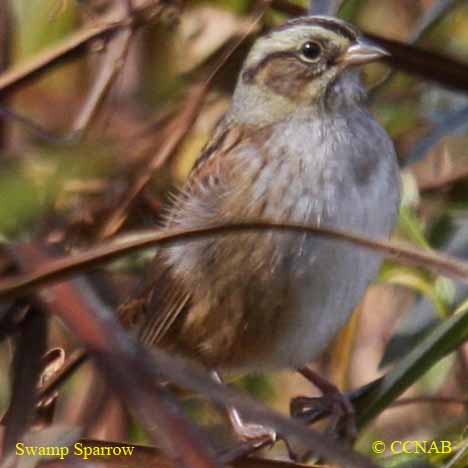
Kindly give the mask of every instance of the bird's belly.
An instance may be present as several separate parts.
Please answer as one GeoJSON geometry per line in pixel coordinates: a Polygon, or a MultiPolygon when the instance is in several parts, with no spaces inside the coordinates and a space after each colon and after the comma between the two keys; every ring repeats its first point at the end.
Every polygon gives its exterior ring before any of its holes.
{"type": "Polygon", "coordinates": [[[307,261],[309,268],[300,274],[291,273],[296,299],[286,313],[287,319],[278,329],[277,339],[272,344],[270,356],[272,367],[300,367],[319,356],[336,334],[343,326],[362,297],[369,283],[376,276],[382,257],[345,245],[331,242],[323,247],[317,256],[312,255],[307,261]]]}
{"type": "MultiPolygon", "coordinates": [[[[295,235],[283,247],[282,255],[291,260],[284,263],[283,270],[275,274],[287,282],[290,289],[287,309],[277,314],[270,327],[271,337],[262,343],[257,342],[259,348],[267,352],[259,353],[258,363],[253,357],[248,366],[254,368],[267,365],[273,368],[300,367],[319,356],[332,339],[346,322],[353,310],[359,303],[369,283],[377,274],[382,258],[380,254],[343,242],[314,237],[301,238],[295,235]]],[[[335,218],[324,220],[323,224],[378,238],[387,237],[393,224],[394,213],[389,209],[387,214],[376,200],[355,204],[356,200],[348,200],[353,206],[343,203],[335,218]],[[348,216],[349,211],[353,213],[352,220],[348,216]]],[[[263,292],[271,295],[281,302],[281,289],[276,284],[263,292]]],[[[315,223],[316,219],[308,219],[304,222],[315,223]]]]}
{"type": "MultiPolygon", "coordinates": [[[[206,365],[224,370],[257,370],[300,367],[317,357],[343,325],[360,300],[367,286],[377,273],[381,260],[381,256],[348,243],[295,233],[231,233],[223,237],[197,241],[188,247],[182,244],[173,248],[181,276],[192,286],[194,307],[182,318],[178,334],[184,353],[201,361],[206,365]]],[[[285,222],[319,223],[378,238],[387,237],[394,223],[396,207],[382,202],[388,194],[385,186],[371,197],[362,198],[356,190],[348,191],[348,198],[338,193],[332,203],[333,209],[317,206],[315,197],[305,197],[280,212],[276,219],[285,222]]],[[[273,218],[269,213],[265,213],[265,219],[273,218]]]]}
{"type": "Polygon", "coordinates": [[[246,275],[243,283],[239,280],[237,287],[225,295],[220,307],[221,315],[216,319],[211,315],[211,330],[207,336],[208,340],[221,340],[224,345],[216,346],[216,366],[223,369],[258,370],[301,367],[318,357],[345,323],[363,295],[369,283],[376,276],[382,257],[348,245],[327,241],[327,245],[321,245],[320,253],[307,255],[307,245],[302,246],[301,260],[294,267],[275,272],[269,283],[246,275]],[[243,310],[236,328],[233,324],[240,305],[243,310]]]}

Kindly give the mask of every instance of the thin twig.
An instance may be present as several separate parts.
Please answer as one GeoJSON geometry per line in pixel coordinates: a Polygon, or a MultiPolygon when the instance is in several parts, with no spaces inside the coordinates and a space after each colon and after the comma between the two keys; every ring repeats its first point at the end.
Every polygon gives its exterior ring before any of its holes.
{"type": "MultiPolygon", "coordinates": [[[[33,296],[33,303],[43,310],[52,311],[72,330],[85,347],[99,369],[107,379],[118,396],[128,403],[129,408],[144,428],[154,443],[160,444],[166,454],[179,464],[201,468],[219,468],[219,464],[214,457],[214,452],[209,442],[182,412],[177,403],[167,390],[158,384],[158,380],[149,376],[150,371],[140,357],[145,351],[131,339],[119,323],[113,311],[103,303],[83,277],[52,286],[45,294],[39,292],[33,296]]],[[[48,259],[36,246],[28,244],[24,244],[15,249],[14,256],[16,265],[21,269],[40,264],[48,259]]]]}
{"type": "Polygon", "coordinates": [[[147,16],[153,21],[155,17],[163,12],[167,4],[169,4],[167,0],[140,0],[138,7],[134,8],[131,18],[124,18],[119,21],[111,20],[105,20],[101,23],[86,27],[73,33],[65,39],[56,45],[48,49],[17,65],[0,75],[0,94],[4,95],[13,93],[32,80],[41,75],[52,67],[63,62],[79,56],[88,49],[89,44],[99,40],[107,41],[119,31],[127,29],[130,23],[144,24],[143,18],[147,16]]]}
{"type": "Polygon", "coordinates": [[[251,222],[226,224],[188,230],[171,230],[164,232],[139,233],[137,240],[132,234],[132,239],[124,238],[110,244],[98,246],[71,257],[66,257],[51,261],[37,271],[6,279],[0,282],[0,297],[4,299],[15,297],[21,295],[52,282],[60,281],[130,253],[150,247],[161,246],[203,238],[209,236],[222,236],[233,233],[269,231],[308,234],[346,242],[383,253],[399,261],[432,269],[437,272],[468,283],[468,263],[449,256],[404,246],[388,241],[371,239],[348,231],[320,226],[286,223],[278,223],[266,221],[255,221],[251,222]]]}
{"type": "MultiPolygon", "coordinates": [[[[175,358],[155,349],[150,352],[131,338],[118,322],[113,311],[104,304],[85,281],[81,278],[54,285],[45,293],[37,292],[34,299],[56,313],[84,344],[96,364],[118,395],[128,403],[129,407],[155,443],[161,443],[165,453],[177,463],[196,468],[208,468],[220,464],[211,445],[187,419],[170,393],[160,383],[167,378],[180,386],[197,392],[218,403],[226,402],[237,407],[248,417],[268,425],[286,437],[291,436],[301,444],[319,455],[335,461],[348,468],[376,468],[375,464],[366,457],[338,443],[330,437],[307,428],[299,422],[274,412],[252,398],[212,381],[207,372],[182,359],[175,358]]],[[[39,249],[26,245],[15,250],[15,259],[19,268],[43,263],[46,259],[39,249]]]]}
{"type": "MultiPolygon", "coordinates": [[[[120,442],[115,442],[107,440],[83,439],[77,441],[84,447],[96,448],[107,447],[129,447],[132,451],[132,455],[113,455],[111,460],[107,457],[90,454],[89,461],[93,463],[104,463],[121,468],[128,467],[162,468],[170,466],[171,462],[160,449],[156,447],[132,444],[127,444],[120,442]]],[[[226,452],[222,451],[218,456],[225,464],[229,463],[238,468],[304,468],[304,465],[294,463],[285,461],[248,457],[259,449],[253,443],[247,442],[240,444],[233,449],[226,452]]],[[[65,459],[72,459],[73,455],[68,455],[65,459]]],[[[47,468],[47,465],[41,465],[40,467],[47,468]]]]}
{"type": "Polygon", "coordinates": [[[139,172],[132,184],[126,192],[100,230],[99,237],[104,238],[109,237],[117,231],[125,220],[128,209],[133,200],[141,193],[152,178],[155,171],[162,167],[179,146],[189,131],[198,115],[198,111],[203,102],[208,89],[206,85],[195,85],[189,94],[184,109],[172,120],[163,133],[167,137],[161,147],[143,167],[139,172]]]}
{"type": "Polygon", "coordinates": [[[395,68],[420,77],[427,81],[432,81],[448,87],[467,93],[468,91],[468,65],[450,58],[444,55],[432,51],[428,51],[416,46],[403,43],[395,40],[384,38],[378,35],[365,32],[365,36],[383,47],[390,52],[390,56],[386,57],[383,61],[395,68]]]}
{"type": "Polygon", "coordinates": [[[0,76],[0,93],[5,94],[10,94],[22,87],[25,84],[48,70],[53,66],[80,55],[86,50],[87,45],[97,40],[108,40],[119,30],[127,25],[116,23],[107,23],[96,26],[86,28],[73,33],[63,41],[52,47],[15,66],[4,73],[0,76]]]}
{"type": "Polygon", "coordinates": [[[463,179],[468,178],[468,166],[467,166],[452,170],[437,176],[428,177],[426,176],[422,177],[416,176],[416,179],[419,190],[423,191],[428,190],[440,189],[457,182],[463,179]]]}
{"type": "Polygon", "coordinates": [[[183,359],[154,348],[151,354],[142,355],[141,358],[144,362],[149,357],[147,363],[149,368],[153,369],[153,376],[161,378],[161,375],[177,385],[191,390],[218,404],[232,406],[236,408],[250,420],[258,422],[273,429],[287,439],[291,437],[300,445],[313,451],[317,456],[321,456],[334,461],[347,468],[377,468],[373,461],[325,436],[304,426],[302,422],[289,418],[269,409],[259,402],[248,396],[239,392],[228,386],[220,384],[209,378],[206,371],[183,359]]]}
{"type": "Polygon", "coordinates": [[[162,167],[178,149],[195,122],[213,80],[216,75],[242,43],[247,38],[264,15],[265,7],[260,12],[252,21],[247,30],[226,52],[215,66],[205,81],[201,84],[195,85],[189,93],[184,106],[174,119],[170,122],[162,133],[164,140],[158,151],[151,150],[151,157],[138,173],[133,182],[109,217],[104,223],[99,231],[99,238],[109,237],[115,233],[126,219],[128,208],[138,195],[142,192],[153,177],[156,171],[162,167]]]}
{"type": "Polygon", "coordinates": [[[20,124],[37,137],[48,142],[57,144],[60,143],[67,143],[71,141],[75,138],[75,134],[70,133],[65,137],[62,136],[44,129],[38,124],[31,119],[25,116],[20,114],[13,110],[4,106],[0,106],[0,120],[4,120],[9,119],[20,124]]]}
{"type": "MultiPolygon", "coordinates": [[[[427,51],[415,46],[390,39],[388,39],[376,34],[368,33],[364,31],[363,35],[389,51],[392,54],[384,60],[393,67],[421,77],[426,80],[434,81],[442,85],[456,89],[466,93],[468,92],[468,65],[437,53],[427,51]]],[[[292,3],[287,0],[272,0],[271,7],[276,10],[289,15],[296,16],[307,14],[307,10],[305,8],[292,3]]]]}
{"type": "Polygon", "coordinates": [[[115,8],[116,10],[115,14],[119,22],[128,22],[127,26],[118,31],[108,45],[104,59],[100,65],[99,71],[93,82],[93,85],[81,110],[74,122],[72,127],[72,131],[83,135],[90,126],[98,111],[109,92],[115,79],[125,62],[131,40],[133,36],[135,26],[130,20],[132,11],[131,4],[126,6],[122,3],[118,3],[115,8]]]}
{"type": "Polygon", "coordinates": [[[15,350],[11,369],[12,377],[11,392],[12,396],[6,413],[4,417],[5,432],[3,440],[3,449],[6,453],[13,449],[16,443],[28,429],[34,418],[35,401],[34,394],[38,378],[41,372],[41,358],[46,348],[47,325],[45,315],[36,310],[29,313],[21,324],[20,331],[16,337],[15,350]]]}
{"type": "MultiPolygon", "coordinates": [[[[447,13],[461,1],[459,0],[440,0],[433,3],[431,6],[419,21],[408,39],[408,44],[414,45],[437,24],[441,21],[445,14],[447,13]]],[[[393,78],[395,74],[395,70],[390,70],[373,88],[371,92],[374,94],[379,90],[393,78]]]]}
{"type": "Polygon", "coordinates": [[[77,349],[71,354],[67,357],[65,362],[58,372],[57,372],[49,379],[48,379],[40,389],[37,396],[38,401],[43,399],[48,396],[58,388],[70,375],[74,373],[77,368],[86,361],[87,357],[86,351],[82,349],[77,349]]]}

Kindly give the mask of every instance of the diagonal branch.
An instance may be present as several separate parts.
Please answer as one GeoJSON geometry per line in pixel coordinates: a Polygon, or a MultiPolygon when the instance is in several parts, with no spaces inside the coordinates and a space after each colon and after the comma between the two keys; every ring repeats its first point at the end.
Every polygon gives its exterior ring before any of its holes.
{"type": "Polygon", "coordinates": [[[190,130],[198,115],[200,107],[203,103],[209,86],[204,85],[195,85],[187,97],[183,108],[179,114],[170,122],[164,132],[167,137],[164,139],[163,143],[147,163],[141,169],[124,195],[110,215],[104,222],[99,231],[99,237],[106,238],[114,234],[120,227],[126,218],[126,214],[132,202],[143,190],[151,180],[157,170],[160,169],[175,152],[190,130]]]}
{"type": "MultiPolygon", "coordinates": [[[[40,292],[34,295],[33,303],[43,310],[52,311],[73,331],[79,340],[83,343],[99,369],[108,380],[119,397],[128,404],[129,408],[155,444],[160,444],[166,455],[172,459],[177,465],[198,468],[220,468],[211,445],[203,434],[186,417],[175,400],[169,392],[159,384],[158,379],[151,376],[147,367],[140,359],[140,346],[133,342],[119,323],[113,311],[101,302],[99,298],[83,278],[53,285],[45,294],[40,292]]],[[[19,268],[41,264],[48,258],[32,245],[24,244],[15,250],[15,260],[19,268]]]]}
{"type": "Polygon", "coordinates": [[[162,144],[158,141],[158,149],[151,148],[145,163],[119,201],[110,215],[103,223],[99,231],[99,238],[111,237],[121,227],[127,216],[129,207],[138,195],[142,193],[155,174],[176,152],[190,131],[196,120],[215,76],[241,44],[252,32],[265,13],[265,7],[253,19],[248,29],[226,52],[212,70],[204,82],[193,85],[186,98],[182,108],[176,116],[171,120],[163,131],[162,144]]]}
{"type": "MultiPolygon", "coordinates": [[[[45,293],[37,292],[33,300],[39,305],[54,311],[84,345],[100,370],[112,385],[113,389],[128,405],[155,444],[161,444],[165,454],[180,466],[199,468],[216,468],[221,461],[209,442],[194,425],[189,422],[172,395],[160,383],[168,378],[177,384],[200,393],[209,399],[219,403],[232,402],[249,416],[259,420],[286,437],[291,437],[303,446],[328,459],[333,460],[348,468],[378,468],[369,459],[332,439],[306,427],[301,423],[272,411],[260,403],[223,385],[213,382],[208,373],[181,359],[173,358],[162,352],[154,350],[154,355],[130,337],[118,322],[114,312],[104,305],[85,281],[81,278],[54,285],[45,293]]],[[[44,255],[34,246],[24,245],[15,251],[17,264],[21,267],[39,264],[45,261],[44,255]]]]}
{"type": "MultiPolygon", "coordinates": [[[[124,65],[125,61],[134,31],[135,26],[134,22],[129,22],[128,26],[118,31],[109,44],[106,51],[104,59],[100,65],[100,69],[86,100],[72,127],[72,133],[84,133],[88,129],[102,104],[109,92],[116,77],[124,65]]],[[[131,4],[124,2],[116,4],[114,13],[117,18],[120,16],[120,22],[124,22],[131,18],[133,9],[131,4]]]]}
{"type": "Polygon", "coordinates": [[[97,40],[108,40],[125,25],[117,23],[108,23],[78,31],[72,34],[62,42],[40,53],[8,70],[0,76],[0,94],[10,94],[16,91],[29,82],[50,69],[50,67],[54,66],[81,55],[87,48],[89,44],[97,40]]]}
{"type": "MultiPolygon", "coordinates": [[[[433,81],[442,85],[456,89],[468,93],[468,65],[437,53],[427,51],[416,46],[385,38],[379,35],[364,32],[364,35],[388,50],[392,55],[384,60],[393,67],[421,77],[426,80],[433,81]]],[[[271,5],[272,8],[289,15],[296,16],[307,14],[307,9],[285,0],[272,0],[271,5]]]]}
{"type": "Polygon", "coordinates": [[[118,19],[112,17],[105,19],[100,23],[91,27],[86,27],[73,33],[63,41],[52,47],[15,66],[11,69],[0,75],[0,95],[12,94],[27,83],[41,75],[52,67],[79,56],[88,49],[88,46],[96,41],[107,41],[120,31],[128,29],[132,25],[136,27],[153,20],[161,14],[170,2],[166,0],[140,0],[133,10],[131,16],[118,19]]]}

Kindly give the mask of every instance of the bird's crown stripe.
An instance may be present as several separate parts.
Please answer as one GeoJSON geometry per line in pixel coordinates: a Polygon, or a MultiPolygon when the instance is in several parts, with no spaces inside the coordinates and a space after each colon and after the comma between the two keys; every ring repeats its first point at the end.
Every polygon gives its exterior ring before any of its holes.
{"type": "Polygon", "coordinates": [[[287,21],[281,25],[271,30],[271,33],[282,31],[293,27],[302,26],[312,26],[314,25],[322,27],[335,33],[343,36],[351,40],[355,40],[358,34],[353,28],[338,20],[330,18],[315,16],[312,17],[301,17],[292,19],[287,21]]]}

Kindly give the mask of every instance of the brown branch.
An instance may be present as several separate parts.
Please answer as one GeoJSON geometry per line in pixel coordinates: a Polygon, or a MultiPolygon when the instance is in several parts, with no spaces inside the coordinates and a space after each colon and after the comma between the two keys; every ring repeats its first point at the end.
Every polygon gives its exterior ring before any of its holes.
{"type": "Polygon", "coordinates": [[[442,54],[429,51],[391,39],[384,38],[378,35],[368,33],[364,34],[390,52],[390,56],[384,59],[384,62],[398,69],[421,77],[425,80],[435,82],[464,92],[468,92],[468,64],[463,63],[452,59],[442,54]]]}
{"type": "Polygon", "coordinates": [[[109,40],[117,31],[126,26],[118,23],[104,24],[84,29],[71,34],[68,38],[54,46],[13,67],[0,75],[0,93],[5,94],[10,94],[16,91],[27,83],[36,78],[48,70],[53,66],[81,55],[87,48],[89,44],[97,40],[109,40]]]}
{"type": "MultiPolygon", "coordinates": [[[[389,51],[391,55],[387,58],[384,61],[393,67],[421,77],[464,92],[468,92],[468,65],[452,59],[440,54],[427,51],[416,46],[385,38],[379,35],[364,32],[365,37],[366,36],[389,51]]],[[[291,3],[287,0],[271,0],[271,7],[283,13],[294,16],[307,15],[307,9],[291,3]]]]}
{"type": "Polygon", "coordinates": [[[44,399],[52,394],[81,364],[85,362],[88,357],[85,350],[81,349],[77,349],[67,357],[62,367],[41,386],[38,392],[37,399],[39,401],[44,399]]]}
{"type": "MultiPolygon", "coordinates": [[[[77,442],[82,445],[79,447],[99,448],[112,447],[129,447],[132,451],[132,456],[124,455],[112,455],[108,456],[96,455],[90,455],[88,459],[89,463],[104,463],[110,466],[114,466],[122,468],[132,468],[136,466],[147,468],[173,468],[173,463],[159,448],[155,447],[103,440],[86,439],[82,439],[77,442]]],[[[250,444],[252,448],[249,452],[237,457],[219,455],[224,463],[228,463],[237,468],[303,468],[306,466],[290,462],[264,459],[260,458],[248,457],[251,453],[255,451],[255,447],[250,444]]],[[[73,455],[69,455],[64,458],[64,462],[68,461],[73,462],[73,455]]],[[[42,468],[47,468],[50,462],[45,462],[38,465],[42,468]]]]}
{"type": "Polygon", "coordinates": [[[423,191],[430,190],[439,189],[460,181],[462,179],[468,178],[468,166],[459,168],[447,171],[439,175],[427,176],[422,176],[416,175],[416,181],[419,189],[423,191]]]}
{"type": "Polygon", "coordinates": [[[246,395],[241,393],[230,387],[216,382],[208,376],[207,372],[194,364],[183,359],[169,354],[153,347],[151,354],[142,353],[140,357],[152,371],[154,378],[166,378],[180,387],[188,389],[201,395],[205,398],[221,405],[232,406],[238,409],[249,420],[254,421],[273,429],[287,440],[291,440],[318,456],[334,461],[347,468],[377,468],[376,464],[366,457],[350,449],[345,445],[339,443],[327,436],[307,427],[301,422],[282,415],[268,408],[263,404],[246,395]]]}
{"type": "MultiPolygon", "coordinates": [[[[123,67],[134,31],[134,24],[130,21],[128,25],[119,30],[108,45],[104,59],[100,65],[100,69],[86,100],[72,127],[72,132],[77,132],[83,135],[89,127],[110,90],[118,74],[123,67]]],[[[127,4],[117,3],[115,9],[115,17],[120,18],[117,22],[124,22],[131,18],[132,8],[127,8],[127,4]]]]}
{"type": "MultiPolygon", "coordinates": [[[[112,310],[105,306],[95,294],[86,281],[81,278],[54,285],[44,294],[40,292],[33,295],[33,303],[45,311],[52,312],[59,317],[84,345],[99,369],[111,385],[117,396],[127,403],[129,408],[155,444],[160,444],[167,456],[183,466],[192,466],[196,468],[216,468],[220,466],[214,458],[211,446],[206,439],[185,416],[174,399],[165,388],[159,385],[157,378],[149,375],[150,371],[140,357],[145,351],[137,344],[132,341],[119,323],[112,310]]],[[[24,244],[15,249],[15,262],[20,269],[42,264],[49,259],[38,248],[32,245],[24,244]]]]}
{"type": "MultiPolygon", "coordinates": [[[[326,436],[307,428],[302,424],[272,411],[256,401],[225,386],[214,383],[207,373],[181,359],[171,357],[155,349],[149,351],[130,338],[117,320],[114,313],[102,303],[82,278],[54,285],[44,293],[34,293],[34,301],[44,308],[57,314],[83,344],[115,392],[126,402],[155,444],[161,445],[166,455],[180,465],[196,468],[217,467],[220,461],[207,441],[186,418],[171,394],[159,383],[169,380],[180,386],[200,393],[205,397],[221,404],[226,403],[235,405],[250,418],[257,419],[286,437],[290,436],[301,445],[319,455],[338,462],[348,468],[377,468],[370,460],[326,436]]],[[[44,255],[34,246],[23,245],[15,250],[18,268],[45,263],[44,255]]]]}
{"type": "Polygon", "coordinates": [[[131,186],[125,193],[122,199],[101,228],[99,234],[100,238],[110,237],[118,230],[124,221],[129,207],[135,198],[142,192],[153,176],[155,171],[164,165],[177,149],[191,128],[196,118],[208,90],[208,86],[204,84],[194,86],[188,96],[184,107],[180,113],[169,123],[163,133],[163,137],[166,137],[161,147],[142,168],[137,175],[131,186]]]}
{"type": "Polygon", "coordinates": [[[16,335],[14,356],[12,362],[11,372],[12,376],[11,391],[11,399],[6,413],[2,421],[5,426],[5,432],[3,440],[3,450],[7,452],[13,450],[17,441],[22,437],[33,421],[36,401],[34,395],[38,378],[41,372],[41,358],[46,348],[47,325],[45,315],[36,310],[31,310],[21,324],[19,333],[16,335]]]}
{"type": "Polygon", "coordinates": [[[193,240],[209,236],[222,236],[230,233],[269,231],[307,234],[348,242],[352,244],[383,253],[399,261],[432,269],[442,274],[468,282],[468,263],[449,256],[404,246],[388,241],[370,239],[361,235],[337,229],[320,226],[286,223],[278,223],[266,221],[255,221],[251,222],[227,224],[189,230],[171,230],[164,232],[157,232],[141,233],[137,240],[134,233],[131,240],[123,238],[110,244],[98,246],[71,257],[67,257],[48,262],[46,266],[42,267],[37,271],[6,279],[0,282],[0,297],[4,299],[14,297],[44,286],[49,283],[63,280],[72,275],[78,274],[104,263],[136,251],[151,247],[168,245],[178,242],[193,240]]]}
{"type": "Polygon", "coordinates": [[[158,150],[151,149],[151,158],[144,164],[129,188],[124,194],[114,210],[99,231],[99,238],[109,237],[116,233],[125,220],[130,206],[137,196],[141,194],[154,175],[156,171],[162,167],[178,149],[194,124],[214,78],[218,72],[254,29],[263,16],[266,9],[266,5],[253,19],[248,29],[226,52],[212,70],[208,78],[204,83],[193,86],[187,97],[183,108],[162,132],[163,143],[158,150]]]}
{"type": "Polygon", "coordinates": [[[75,135],[70,134],[65,137],[50,131],[43,129],[40,125],[36,124],[33,120],[9,108],[4,106],[0,106],[0,119],[13,121],[23,126],[30,132],[39,138],[51,143],[62,143],[70,140],[75,135]]]}
{"type": "Polygon", "coordinates": [[[13,67],[0,75],[0,94],[4,95],[13,93],[54,66],[82,55],[92,43],[100,40],[107,41],[120,31],[126,30],[131,26],[139,26],[153,20],[162,13],[170,2],[166,0],[139,0],[138,5],[132,10],[132,16],[117,20],[113,18],[104,19],[102,23],[81,29],[75,32],[58,44],[13,67]]]}

